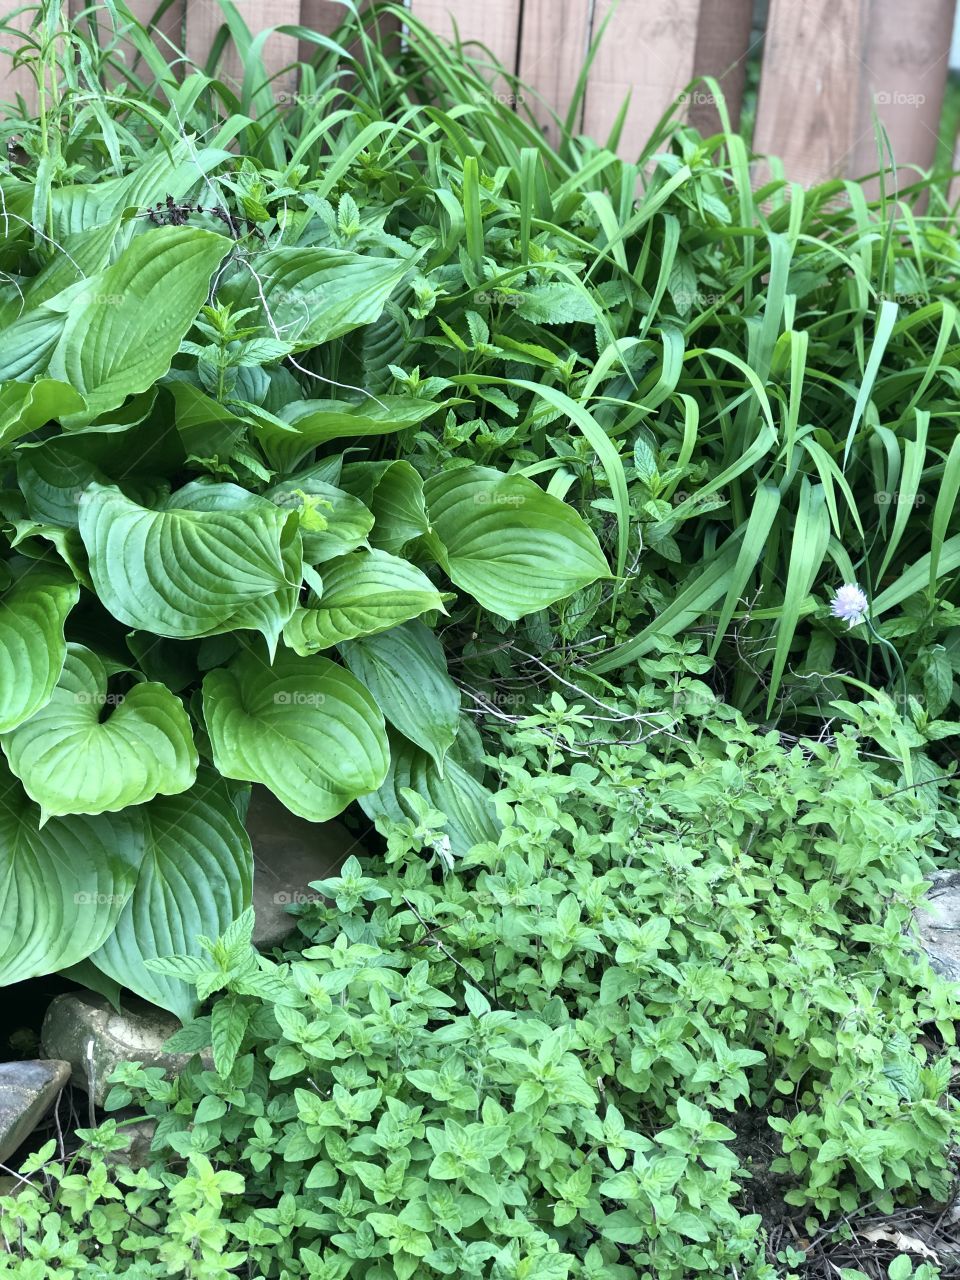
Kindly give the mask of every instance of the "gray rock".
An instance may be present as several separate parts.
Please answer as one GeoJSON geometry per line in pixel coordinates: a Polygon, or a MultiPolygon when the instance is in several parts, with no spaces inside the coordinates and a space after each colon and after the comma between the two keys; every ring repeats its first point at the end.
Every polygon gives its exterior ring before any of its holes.
{"type": "Polygon", "coordinates": [[[935,972],[954,982],[960,982],[960,871],[946,871],[932,874],[928,896],[929,908],[916,911],[914,915],[919,940],[935,972]]]}
{"type": "Polygon", "coordinates": [[[253,904],[255,911],[254,945],[265,950],[281,944],[296,928],[296,920],[287,910],[288,906],[318,899],[320,895],[309,888],[310,882],[334,875],[350,853],[362,855],[363,849],[343,825],[336,821],[313,823],[294,815],[263,786],[254,785],[246,821],[254,852],[253,904]]]}
{"type": "Polygon", "coordinates": [[[119,1151],[105,1153],[104,1160],[107,1165],[129,1167],[137,1169],[149,1166],[155,1158],[150,1151],[157,1124],[154,1119],[142,1119],[129,1123],[119,1124],[119,1113],[114,1112],[110,1115],[118,1119],[118,1136],[126,1141],[126,1147],[119,1151]]]}
{"type": "Polygon", "coordinates": [[[34,1060],[0,1064],[0,1162],[6,1161],[30,1135],[51,1108],[70,1077],[70,1064],[64,1060],[34,1060]]]}
{"type": "Polygon", "coordinates": [[[41,1037],[44,1050],[50,1057],[65,1060],[73,1068],[73,1082],[85,1089],[98,1106],[102,1105],[111,1088],[107,1078],[120,1063],[132,1061],[148,1066],[160,1066],[169,1074],[175,1074],[189,1062],[190,1055],[164,1053],[163,1044],[180,1026],[179,1021],[171,1015],[143,1001],[131,998],[124,1001],[123,1011],[118,1014],[104,997],[87,992],[59,995],[50,1004],[42,1028],[41,1037]]]}

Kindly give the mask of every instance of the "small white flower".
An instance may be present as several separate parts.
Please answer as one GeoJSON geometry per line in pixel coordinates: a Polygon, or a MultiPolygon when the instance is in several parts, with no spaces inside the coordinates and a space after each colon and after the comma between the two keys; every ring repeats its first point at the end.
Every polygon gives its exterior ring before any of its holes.
{"type": "Polygon", "coordinates": [[[869,608],[866,594],[855,584],[845,584],[836,591],[830,607],[832,616],[847,622],[850,629],[864,621],[869,608]]]}

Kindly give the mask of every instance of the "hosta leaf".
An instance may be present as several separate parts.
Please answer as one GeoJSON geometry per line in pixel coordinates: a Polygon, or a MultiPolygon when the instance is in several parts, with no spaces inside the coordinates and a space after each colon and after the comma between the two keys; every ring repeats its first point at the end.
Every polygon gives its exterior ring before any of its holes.
{"type": "Polygon", "coordinates": [[[303,547],[303,558],[308,564],[316,565],[354,550],[365,541],[374,523],[373,513],[358,499],[331,484],[305,474],[299,478],[295,476],[271,488],[263,495],[280,506],[300,512],[300,529],[303,547]]]}
{"type": "Polygon", "coordinates": [[[16,460],[18,484],[24,496],[29,514],[34,521],[76,528],[79,521],[79,504],[84,488],[93,483],[109,484],[108,476],[92,463],[69,447],[69,443],[60,438],[53,438],[38,448],[19,451],[16,460]]]}
{"type": "Polygon", "coordinates": [[[199,935],[216,938],[250,905],[253,868],[251,844],[225,785],[211,770],[201,770],[194,788],[178,796],[158,798],[135,813],[143,814],[146,833],[146,852],[136,886],[110,937],[91,959],[99,969],[147,999],[187,1019],[196,1009],[196,992],[183,981],[151,972],[144,961],[175,955],[200,956],[199,935]]]}
{"type": "Polygon", "coordinates": [[[376,634],[431,610],[445,611],[442,595],[422,571],[407,561],[380,551],[358,551],[330,562],[323,567],[323,594],[317,606],[297,609],[284,631],[284,642],[299,654],[307,655],[359,636],[376,634]]]}
{"type": "Polygon", "coordinates": [[[208,486],[201,499],[198,486],[190,486],[189,501],[206,503],[206,509],[148,509],[128,500],[117,487],[94,484],[85,489],[80,505],[80,531],[90,559],[90,571],[100,600],[113,616],[133,628],[172,638],[196,638],[231,629],[233,616],[253,603],[300,584],[288,579],[289,568],[284,559],[283,533],[286,522],[296,516],[231,485],[208,486]],[[214,490],[231,490],[218,507],[214,490]]]}
{"type": "Polygon", "coordinates": [[[78,815],[50,821],[41,829],[39,812],[4,766],[0,766],[0,916],[0,984],[6,985],[75,965],[100,946],[113,929],[134,886],[144,850],[144,833],[139,811],[93,817],[78,815]]]}
{"type": "MultiPolygon", "coordinates": [[[[275,326],[294,346],[302,350],[326,342],[378,319],[388,298],[412,266],[404,259],[365,256],[343,250],[309,247],[281,247],[257,255],[253,264],[257,280],[247,270],[227,287],[225,294],[236,294],[238,305],[262,308],[264,299],[275,326]]],[[[245,323],[258,323],[256,314],[245,323]]],[[[259,322],[268,324],[265,314],[259,322]]]]}
{"type": "Polygon", "coordinates": [[[0,385],[0,447],[5,446],[22,436],[37,430],[52,420],[83,411],[85,406],[82,398],[70,385],[50,379],[42,379],[35,382],[11,382],[0,385]]]}
{"type": "Polygon", "coordinates": [[[372,502],[375,524],[372,540],[377,547],[395,554],[400,554],[408,543],[428,532],[430,527],[425,504],[422,478],[409,462],[401,459],[389,465],[377,482],[373,492],[372,502]]]}
{"type": "Polygon", "coordinates": [[[215,233],[188,227],[161,227],[137,236],[114,264],[80,285],[84,292],[69,311],[62,333],[49,361],[49,375],[73,386],[88,402],[87,419],[122,404],[128,395],[147,390],[168,370],[182,340],[206,299],[212,274],[231,247],[231,241],[215,233]]]}
{"type": "Polygon", "coordinates": [[[0,739],[11,769],[32,799],[39,804],[44,818],[69,814],[97,814],[142,804],[159,794],[174,794],[189,789],[195,780],[198,758],[188,715],[178,697],[161,684],[145,682],[134,685],[124,696],[108,694],[108,672],[98,656],[82,645],[70,644],[61,677],[48,703],[32,717],[0,739]]]}
{"type": "Polygon", "coordinates": [[[341,645],[341,654],[348,667],[373,695],[388,721],[405,737],[426,751],[442,774],[445,755],[457,736],[460,714],[460,692],[449,676],[442,648],[433,633],[420,622],[412,621],[375,636],[370,636],[341,645]]]}
{"type": "Polygon", "coordinates": [[[498,840],[501,826],[496,814],[492,793],[448,754],[441,777],[430,757],[411,743],[392,736],[390,769],[382,786],[376,793],[358,798],[361,808],[373,820],[382,817],[396,821],[417,816],[402,793],[406,789],[416,792],[446,817],[444,831],[450,842],[450,852],[456,856],[464,856],[478,843],[498,840]]]}
{"type": "Polygon", "coordinates": [[[79,598],[79,588],[71,573],[49,562],[31,562],[17,581],[4,593],[0,610],[0,732],[11,730],[38,711],[50,699],[62,671],[67,649],[64,637],[64,627],[67,617],[79,598]]]}
{"type": "Polygon", "coordinates": [[[0,381],[13,380],[29,380],[46,369],[53,351],[64,330],[65,316],[40,306],[36,311],[26,312],[0,331],[0,381]]]}
{"type": "Polygon", "coordinates": [[[436,403],[411,397],[385,396],[378,399],[367,397],[357,401],[337,400],[299,400],[284,406],[276,418],[263,412],[252,415],[252,433],[270,450],[270,456],[288,469],[313,449],[332,440],[390,434],[418,425],[440,407],[436,403]]]}
{"type": "Polygon", "coordinates": [[[355,798],[380,786],[388,768],[388,747],[382,714],[371,695],[350,673],[322,656],[302,658],[281,650],[272,666],[248,649],[227,667],[210,672],[203,681],[203,711],[215,764],[225,777],[262,782],[293,812],[312,821],[324,821],[337,815],[355,798]]]}
{"type": "Polygon", "coordinates": [[[570,595],[597,580],[611,575],[597,538],[573,509],[541,489],[532,481],[518,474],[505,475],[491,468],[469,467],[441,473],[426,480],[424,490],[433,533],[429,537],[437,558],[454,583],[473,596],[481,605],[504,618],[515,620],[570,595]]]}

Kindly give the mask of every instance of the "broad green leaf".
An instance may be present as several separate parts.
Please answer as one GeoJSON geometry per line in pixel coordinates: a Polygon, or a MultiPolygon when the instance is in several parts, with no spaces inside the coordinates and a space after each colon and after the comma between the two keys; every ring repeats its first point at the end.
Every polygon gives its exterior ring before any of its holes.
{"type": "Polygon", "coordinates": [[[144,849],[144,833],[139,811],[92,817],[83,814],[49,821],[41,830],[39,809],[32,804],[4,764],[0,766],[0,928],[0,986],[57,971],[80,962],[103,944],[113,929],[135,884],[144,849]]]}
{"type": "Polygon", "coordinates": [[[74,415],[72,420],[88,419],[122,404],[127,396],[149,389],[168,370],[182,340],[205,302],[213,273],[231,247],[231,242],[217,233],[188,227],[161,227],[138,236],[112,266],[85,281],[74,299],[61,335],[49,361],[49,375],[71,385],[84,396],[89,407],[85,415],[74,415]]]}
{"type": "MultiPolygon", "coordinates": [[[[129,500],[114,486],[90,485],[81,496],[80,530],[90,561],[90,571],[100,600],[113,616],[133,628],[172,638],[196,638],[234,629],[233,617],[266,598],[299,586],[299,575],[291,582],[289,565],[284,556],[284,527],[295,515],[232,485],[190,486],[185,498],[174,494],[165,510],[151,510],[129,500]],[[202,511],[171,506],[179,500],[206,504],[202,511]]],[[[259,622],[256,627],[269,633],[274,622],[259,622]]]]}
{"type": "Polygon", "coordinates": [[[83,411],[85,407],[83,399],[71,386],[51,379],[42,379],[35,382],[10,382],[0,385],[0,449],[22,436],[38,430],[49,422],[83,411]]]}
{"type": "Polygon", "coordinates": [[[171,797],[159,797],[141,810],[146,831],[146,852],[135,888],[110,937],[91,959],[99,969],[141,996],[186,1019],[196,1011],[196,991],[181,980],[154,973],[145,966],[147,960],[176,955],[200,956],[199,936],[217,938],[250,905],[253,863],[250,841],[223,781],[205,768],[190,791],[171,797]]]}
{"type": "Polygon", "coordinates": [[[358,499],[331,484],[305,474],[301,477],[294,476],[269,489],[264,496],[278,505],[299,512],[304,562],[317,565],[352,551],[364,543],[374,524],[374,514],[358,499]]]}
{"type": "Polygon", "coordinates": [[[445,612],[442,595],[426,575],[410,562],[381,551],[358,551],[323,565],[323,592],[318,605],[297,609],[284,631],[285,643],[303,657],[356,637],[376,634],[433,610],[445,612]]]}
{"type": "MultiPolygon", "coordinates": [[[[300,350],[322,344],[378,319],[388,298],[412,266],[412,260],[366,256],[338,249],[290,246],[258,253],[251,264],[253,271],[244,271],[224,289],[227,296],[235,295],[238,306],[262,308],[264,302],[275,327],[291,345],[300,350]]],[[[266,315],[261,314],[260,324],[270,325],[266,315]]],[[[246,323],[257,323],[257,316],[251,316],[246,323]]]]}
{"type": "Polygon", "coordinates": [[[251,416],[252,432],[268,449],[270,457],[288,470],[315,448],[332,440],[392,434],[419,424],[442,406],[433,402],[412,397],[386,396],[377,399],[368,397],[354,401],[340,400],[300,400],[284,406],[276,418],[262,411],[251,416]]]}
{"type": "Polygon", "coordinates": [[[376,482],[371,499],[371,505],[375,519],[371,542],[380,549],[399,555],[411,541],[428,533],[430,529],[425,503],[422,478],[409,462],[401,459],[390,464],[376,482]]]}
{"type": "Polygon", "coordinates": [[[65,321],[63,314],[41,307],[34,311],[26,312],[0,331],[0,381],[15,380],[26,381],[35,377],[47,369],[51,355],[63,332],[65,321]]]}
{"type": "Polygon", "coordinates": [[[359,798],[360,807],[373,820],[380,818],[396,821],[415,817],[415,811],[403,794],[404,790],[414,791],[445,816],[444,832],[449,840],[451,854],[464,857],[478,843],[498,840],[501,826],[496,814],[492,793],[449,754],[446,758],[442,777],[429,755],[407,741],[391,736],[391,757],[389,771],[379,791],[359,798]]]}
{"type": "Polygon", "coordinates": [[[28,563],[21,577],[2,595],[0,613],[0,732],[11,730],[37,712],[50,699],[62,671],[67,651],[64,633],[66,619],[79,598],[79,588],[71,573],[47,560],[28,563]]]}
{"type": "Polygon", "coordinates": [[[429,755],[442,775],[445,755],[457,736],[460,714],[460,692],[449,676],[442,648],[433,633],[420,622],[412,621],[383,633],[343,644],[340,651],[348,667],[371,693],[392,726],[429,755]]]}
{"type": "Polygon", "coordinates": [[[123,696],[108,693],[108,673],[100,658],[84,646],[70,643],[60,679],[48,702],[36,714],[0,739],[12,772],[20,779],[28,795],[40,805],[44,821],[51,816],[113,812],[148,801],[158,794],[171,795],[189,789],[195,781],[198,758],[188,715],[178,697],[160,683],[138,682],[123,696]]]}
{"type": "Polygon", "coordinates": [[[520,474],[505,475],[489,467],[469,467],[441,473],[426,480],[424,491],[432,529],[429,541],[439,562],[455,584],[473,596],[484,608],[513,621],[566,597],[610,573],[599,542],[578,514],[571,508],[520,474]]]}
{"type": "Polygon", "coordinates": [[[79,503],[84,489],[92,483],[110,484],[105,473],[70,447],[70,442],[59,437],[44,442],[39,448],[18,451],[16,458],[18,484],[24,496],[30,517],[37,522],[76,528],[79,523],[79,503]]]}
{"type": "Polygon", "coordinates": [[[380,787],[389,765],[388,746],[382,714],[368,691],[347,671],[322,656],[301,658],[281,649],[272,666],[248,649],[227,667],[210,672],[203,681],[203,713],[216,766],[225,777],[264,783],[291,812],[316,822],[333,818],[358,796],[380,787]]]}

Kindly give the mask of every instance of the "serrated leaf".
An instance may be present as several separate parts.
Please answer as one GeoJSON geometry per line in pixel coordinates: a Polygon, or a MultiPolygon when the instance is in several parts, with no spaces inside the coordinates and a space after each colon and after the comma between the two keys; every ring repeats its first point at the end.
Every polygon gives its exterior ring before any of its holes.
{"type": "Polygon", "coordinates": [[[433,633],[420,622],[412,621],[378,635],[365,637],[342,645],[340,651],[349,669],[371,693],[388,721],[405,737],[427,752],[441,774],[445,756],[456,738],[460,715],[460,692],[449,676],[442,648],[433,633]]]}
{"type": "Polygon", "coordinates": [[[222,1076],[229,1074],[237,1057],[251,1014],[251,1006],[236,996],[228,995],[217,1001],[213,1008],[211,1016],[210,1033],[216,1071],[222,1076]]]}
{"type": "Polygon", "coordinates": [[[302,657],[358,637],[376,634],[432,610],[445,612],[442,595],[422,571],[407,561],[381,551],[358,551],[325,564],[323,568],[323,592],[318,605],[297,609],[284,630],[284,642],[302,657]]]}
{"type": "Polygon", "coordinates": [[[515,620],[568,596],[600,578],[611,576],[598,540],[576,512],[520,474],[504,474],[486,467],[465,467],[428,478],[424,490],[432,528],[430,540],[438,560],[455,584],[473,596],[481,605],[504,618],[515,620]]]}
{"type": "Polygon", "coordinates": [[[48,702],[29,719],[0,737],[8,763],[30,797],[41,806],[42,817],[110,812],[145,803],[158,794],[174,794],[189,789],[195,780],[198,758],[189,718],[180,700],[163,685],[143,681],[112,702],[108,689],[108,672],[98,656],[82,645],[68,644],[64,668],[48,702]]]}
{"type": "Polygon", "coordinates": [[[143,815],[146,837],[146,852],[134,890],[111,935],[90,959],[103,971],[138,994],[185,1019],[193,1016],[197,1003],[196,991],[180,978],[154,973],[146,966],[150,959],[173,956],[200,957],[199,935],[216,938],[250,905],[253,863],[250,841],[223,781],[210,770],[201,770],[193,789],[173,797],[159,797],[134,813],[143,815]]]}
{"type": "Polygon", "coordinates": [[[210,672],[203,681],[203,711],[216,767],[227,777],[264,783],[291,812],[315,822],[324,821],[337,815],[355,798],[382,785],[389,761],[383,716],[369,692],[350,673],[322,656],[303,658],[281,650],[272,666],[248,649],[227,667],[210,672]]]}

